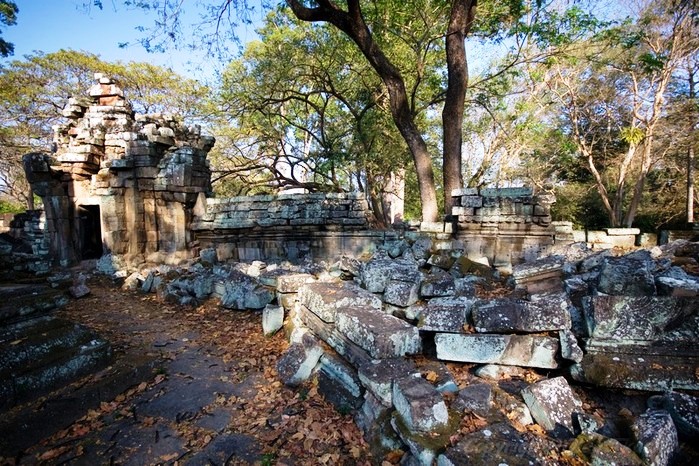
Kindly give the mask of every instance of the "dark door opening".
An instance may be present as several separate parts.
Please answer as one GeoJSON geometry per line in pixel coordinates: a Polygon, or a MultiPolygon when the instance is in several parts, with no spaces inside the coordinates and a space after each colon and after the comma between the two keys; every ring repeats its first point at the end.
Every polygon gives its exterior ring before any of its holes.
{"type": "Polygon", "coordinates": [[[103,248],[101,232],[100,207],[97,205],[82,205],[78,207],[81,237],[80,252],[81,260],[93,259],[97,259],[101,257],[103,253],[103,248]]]}

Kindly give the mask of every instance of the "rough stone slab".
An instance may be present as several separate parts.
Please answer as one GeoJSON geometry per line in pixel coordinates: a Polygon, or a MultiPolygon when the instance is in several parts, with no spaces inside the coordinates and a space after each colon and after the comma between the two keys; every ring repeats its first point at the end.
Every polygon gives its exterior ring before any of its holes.
{"type": "Polygon", "coordinates": [[[471,309],[478,300],[477,298],[463,297],[446,297],[442,298],[434,298],[429,301],[426,308],[423,309],[418,317],[418,328],[423,331],[434,331],[439,332],[464,333],[464,326],[470,322],[471,309]]]}
{"type": "Polygon", "coordinates": [[[457,393],[459,389],[453,375],[444,363],[434,360],[428,360],[420,362],[420,371],[423,377],[427,380],[441,393],[457,393]]]}
{"type": "Polygon", "coordinates": [[[636,466],[643,466],[644,463],[633,450],[614,439],[608,438],[598,433],[590,432],[579,435],[572,443],[569,448],[575,455],[587,464],[594,465],[613,465],[636,466]]]}
{"type": "Polygon", "coordinates": [[[289,386],[296,386],[302,383],[308,379],[322,356],[324,351],[317,339],[307,332],[302,335],[300,342],[292,343],[284,354],[280,358],[277,363],[277,371],[282,382],[289,386]]]}
{"type": "Polygon", "coordinates": [[[298,298],[301,303],[323,320],[330,323],[335,322],[337,310],[348,307],[364,307],[368,309],[373,309],[380,310],[382,306],[381,298],[361,288],[355,284],[350,282],[328,283],[319,282],[306,284],[299,289],[299,294],[298,298]]]}
{"type": "Polygon", "coordinates": [[[368,352],[372,358],[378,359],[398,357],[408,354],[418,354],[421,350],[421,340],[417,328],[398,318],[375,309],[360,307],[344,307],[337,310],[336,319],[337,330],[350,340],[368,352]]]}
{"type": "Polygon", "coordinates": [[[311,332],[326,343],[345,359],[356,367],[360,367],[371,360],[369,353],[351,341],[337,330],[334,324],[325,322],[300,303],[296,303],[295,308],[296,315],[303,325],[307,327],[311,332]]]}
{"type": "Polygon", "coordinates": [[[344,411],[350,409],[358,409],[364,401],[364,390],[357,375],[357,371],[340,357],[325,353],[320,360],[318,373],[319,381],[319,390],[326,400],[330,401],[338,410],[344,411]]]}
{"type": "Polygon", "coordinates": [[[413,361],[401,358],[372,360],[363,364],[358,367],[358,376],[363,386],[377,398],[381,404],[387,407],[393,406],[393,385],[395,380],[406,377],[420,377],[420,372],[415,365],[413,361]]]}
{"type": "Polygon", "coordinates": [[[401,277],[410,276],[414,275],[418,268],[417,263],[405,260],[396,260],[377,258],[379,259],[373,259],[366,263],[361,267],[360,275],[363,286],[371,293],[380,293],[385,291],[386,286],[391,279],[401,279],[401,277]]]}
{"type": "Polygon", "coordinates": [[[466,435],[455,445],[446,449],[446,451],[437,458],[437,466],[488,465],[529,466],[543,463],[530,446],[530,441],[512,427],[504,423],[492,424],[479,431],[466,435]]]}
{"type": "Polygon", "coordinates": [[[591,296],[583,299],[583,308],[589,336],[594,339],[607,340],[613,340],[617,345],[625,341],[633,343],[638,340],[657,340],[662,338],[679,327],[683,327],[686,331],[682,332],[677,335],[679,341],[699,340],[699,329],[693,323],[699,315],[699,301],[687,298],[681,298],[666,296],[645,296],[641,297],[627,296],[591,296]]]}
{"type": "Polygon", "coordinates": [[[419,298],[420,282],[412,282],[400,280],[390,280],[386,285],[384,295],[384,300],[386,303],[401,307],[407,307],[416,303],[419,298]]]}
{"type": "Polygon", "coordinates": [[[572,305],[564,292],[534,301],[528,301],[503,298],[480,301],[474,305],[471,314],[476,331],[482,333],[497,333],[520,332],[536,333],[571,328],[571,320],[569,309],[572,305]]]}
{"type": "Polygon", "coordinates": [[[517,366],[508,366],[496,364],[488,364],[477,367],[473,374],[480,378],[485,379],[499,381],[497,380],[509,379],[515,377],[523,377],[525,374],[525,369],[517,366]]]}
{"type": "Polygon", "coordinates": [[[456,289],[455,280],[453,276],[447,273],[434,273],[425,277],[420,288],[420,296],[424,298],[443,297],[455,295],[456,289]]]}
{"type": "Polygon", "coordinates": [[[513,279],[517,287],[526,289],[530,294],[559,291],[563,286],[563,271],[565,260],[562,256],[553,255],[533,262],[527,262],[513,266],[512,271],[513,279]]]}
{"type": "Polygon", "coordinates": [[[412,432],[431,432],[446,426],[449,420],[448,410],[441,394],[431,384],[421,377],[414,377],[408,376],[394,381],[393,388],[393,404],[406,427],[412,432]]]}
{"type": "Polygon", "coordinates": [[[407,428],[395,411],[390,420],[390,424],[393,431],[397,433],[401,441],[401,450],[408,446],[408,453],[404,454],[401,463],[407,466],[429,466],[433,465],[436,458],[440,451],[444,448],[447,441],[438,442],[429,434],[420,434],[413,432],[407,428]]]}
{"type": "Polygon", "coordinates": [[[633,236],[638,235],[642,232],[637,228],[608,228],[603,230],[610,236],[633,236]]]}
{"type": "Polygon", "coordinates": [[[560,366],[555,357],[559,348],[559,340],[546,336],[532,335],[508,335],[440,333],[435,336],[435,340],[437,351],[437,358],[441,360],[481,363],[490,363],[554,369],[560,366]]]}
{"type": "Polygon", "coordinates": [[[631,428],[635,442],[634,449],[639,456],[648,464],[654,466],[665,466],[669,464],[678,447],[678,441],[677,432],[671,417],[667,411],[649,409],[635,420],[631,428]]]}
{"type": "Polygon", "coordinates": [[[452,190],[451,195],[452,197],[471,196],[478,195],[478,188],[458,188],[452,190]]]}
{"type": "Polygon", "coordinates": [[[521,393],[532,415],[538,424],[548,431],[555,431],[562,426],[573,434],[573,414],[581,410],[582,404],[572,391],[565,378],[561,377],[543,380],[530,385],[523,389],[521,393]]]}
{"type": "Polygon", "coordinates": [[[699,358],[694,347],[694,355],[682,356],[662,354],[652,354],[653,348],[648,346],[637,346],[623,349],[624,353],[616,351],[610,352],[598,352],[596,348],[591,353],[589,348],[581,363],[571,367],[571,374],[575,380],[600,386],[650,391],[663,391],[673,389],[699,390],[699,380],[696,376],[696,369],[699,365],[699,358]]]}
{"type": "Polygon", "coordinates": [[[313,275],[305,273],[291,273],[280,275],[277,279],[277,291],[283,293],[296,293],[304,284],[312,283],[316,280],[313,275]]]}
{"type": "Polygon", "coordinates": [[[636,252],[620,257],[606,257],[601,265],[597,289],[606,295],[625,296],[647,296],[656,294],[656,287],[653,273],[655,264],[647,250],[640,250],[636,252]]]}
{"type": "Polygon", "coordinates": [[[480,195],[484,197],[525,197],[532,196],[534,190],[530,187],[512,187],[508,188],[480,188],[480,195]]]}
{"type": "Polygon", "coordinates": [[[284,317],[284,308],[281,306],[268,305],[263,309],[262,316],[262,326],[264,335],[272,335],[283,327],[284,317]]]}
{"type": "MultiPolygon", "coordinates": [[[[680,437],[695,439],[699,439],[699,398],[680,392],[669,392],[660,397],[660,403],[657,408],[667,410],[670,414],[680,437]]],[[[656,407],[651,405],[649,399],[649,407],[656,407]]]]}
{"type": "Polygon", "coordinates": [[[561,357],[574,362],[579,363],[583,360],[584,354],[578,343],[576,336],[571,330],[565,329],[559,331],[559,337],[561,348],[561,357]]]}
{"type": "Polygon", "coordinates": [[[238,272],[233,274],[230,278],[219,280],[213,283],[213,291],[216,296],[220,296],[221,300],[221,306],[228,309],[242,310],[251,309],[262,309],[274,300],[275,295],[270,288],[259,285],[254,279],[238,272]]]}
{"type": "Polygon", "coordinates": [[[486,383],[475,383],[465,387],[459,391],[457,396],[452,405],[454,408],[462,412],[466,411],[475,413],[481,416],[486,416],[491,408],[493,395],[491,386],[486,383]]]}
{"type": "MultiPolygon", "coordinates": [[[[528,407],[520,397],[516,397],[495,385],[491,387],[493,395],[492,400],[494,406],[500,413],[505,414],[507,418],[526,426],[535,423],[528,407]]],[[[497,416],[492,419],[497,422],[498,418],[497,416]]]]}

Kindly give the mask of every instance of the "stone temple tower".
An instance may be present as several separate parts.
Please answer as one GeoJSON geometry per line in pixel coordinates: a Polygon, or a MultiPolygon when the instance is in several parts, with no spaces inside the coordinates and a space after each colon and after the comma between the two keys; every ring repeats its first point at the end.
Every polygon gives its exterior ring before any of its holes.
{"type": "Polygon", "coordinates": [[[98,72],[87,96],[70,98],[63,112],[68,122],[54,127],[55,155],[34,153],[24,156],[25,172],[34,192],[43,199],[46,218],[46,230],[52,255],[59,264],[66,266],[82,260],[111,254],[134,266],[145,261],[162,262],[176,262],[197,254],[189,232],[195,205],[203,205],[211,190],[209,164],[206,156],[215,143],[214,137],[201,135],[200,126],[185,127],[177,117],[166,114],[139,115],[134,113],[123,92],[112,79],[98,72]]]}

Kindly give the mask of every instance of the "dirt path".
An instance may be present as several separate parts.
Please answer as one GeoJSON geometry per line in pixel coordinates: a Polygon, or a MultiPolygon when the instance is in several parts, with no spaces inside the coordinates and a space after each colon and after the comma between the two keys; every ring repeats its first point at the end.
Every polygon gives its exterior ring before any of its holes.
{"type": "Polygon", "coordinates": [[[60,315],[94,328],[114,344],[116,361],[141,357],[153,361],[151,372],[144,380],[116,396],[102,399],[98,407],[89,410],[76,422],[27,449],[18,460],[4,460],[9,464],[34,464],[117,465],[179,464],[198,465],[249,464],[362,464],[370,459],[367,447],[350,415],[341,415],[319,396],[313,384],[293,391],[277,381],[275,363],[286,345],[283,333],[269,338],[262,336],[260,313],[227,311],[210,302],[197,308],[187,308],[158,302],[153,295],[122,291],[103,278],[92,278],[88,283],[92,290],[90,295],[70,303],[60,315]]]}

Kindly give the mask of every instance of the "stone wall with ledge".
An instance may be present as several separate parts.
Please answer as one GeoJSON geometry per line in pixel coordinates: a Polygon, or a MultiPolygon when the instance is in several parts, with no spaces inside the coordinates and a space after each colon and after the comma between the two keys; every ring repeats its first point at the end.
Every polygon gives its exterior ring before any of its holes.
{"type": "Polygon", "coordinates": [[[251,261],[256,260],[288,260],[294,262],[305,260],[332,260],[344,255],[359,256],[370,254],[378,247],[401,239],[401,231],[372,229],[372,218],[365,196],[359,193],[312,193],[250,196],[221,199],[200,199],[194,209],[195,216],[191,227],[199,248],[215,248],[219,260],[251,261]]]}
{"type": "Polygon", "coordinates": [[[514,264],[535,259],[555,243],[556,227],[552,223],[550,209],[556,198],[550,194],[534,194],[532,188],[526,187],[513,188],[466,188],[453,191],[454,204],[452,215],[456,224],[455,236],[464,242],[466,255],[475,258],[486,257],[495,268],[506,270],[514,264]]]}

